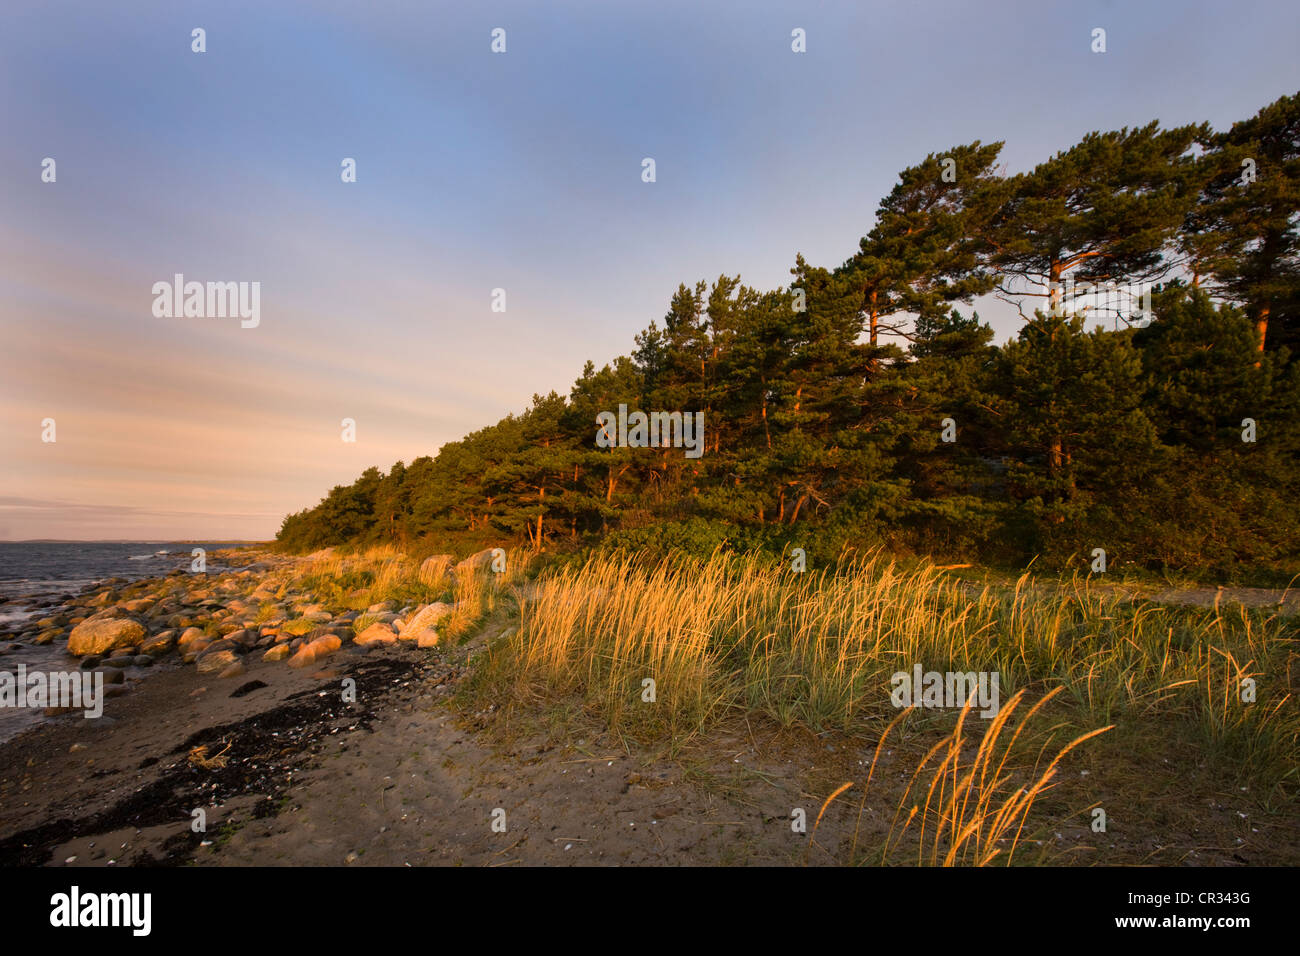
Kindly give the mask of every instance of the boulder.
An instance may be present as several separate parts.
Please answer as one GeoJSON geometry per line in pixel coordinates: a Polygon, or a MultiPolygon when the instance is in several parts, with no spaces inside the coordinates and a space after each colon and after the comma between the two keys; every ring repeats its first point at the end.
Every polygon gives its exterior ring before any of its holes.
{"type": "Polygon", "coordinates": [[[329,634],[315,639],[302,645],[297,652],[288,662],[290,666],[298,668],[310,666],[325,657],[338,651],[342,645],[342,641],[337,635],[329,634]]]}
{"type": "Polygon", "coordinates": [[[485,570],[491,567],[493,556],[493,549],[485,549],[466,558],[455,565],[455,572],[459,575],[485,570]]]}
{"type": "Polygon", "coordinates": [[[425,629],[434,627],[438,622],[452,613],[453,606],[443,602],[436,602],[419,608],[405,623],[401,629],[402,639],[407,640],[414,639],[419,632],[425,629]]]}
{"type": "Polygon", "coordinates": [[[239,661],[233,651],[225,650],[220,650],[212,653],[204,654],[198,659],[196,664],[197,672],[201,674],[221,674],[239,661]]]}
{"type": "Polygon", "coordinates": [[[68,653],[77,656],[97,655],[116,648],[132,646],[141,642],[146,636],[145,628],[138,622],[129,618],[102,618],[97,620],[87,620],[76,626],[70,634],[68,644],[68,653]]]}
{"type": "Polygon", "coordinates": [[[204,631],[196,627],[187,627],[179,636],[177,640],[178,645],[183,648],[192,641],[202,638],[206,636],[204,631]]]}
{"type": "Polygon", "coordinates": [[[131,617],[122,607],[115,604],[112,604],[97,611],[87,616],[85,622],[110,619],[123,619],[131,617]]]}
{"type": "MultiPolygon", "coordinates": [[[[200,657],[213,652],[225,651],[238,652],[239,644],[227,637],[206,644],[196,655],[200,657]]],[[[189,650],[194,650],[198,647],[197,642],[192,642],[189,646],[189,650]]]]}
{"type": "Polygon", "coordinates": [[[367,645],[373,643],[394,643],[398,639],[396,633],[384,623],[374,623],[356,635],[353,641],[359,645],[367,645]]]}
{"type": "Polygon", "coordinates": [[[183,648],[183,655],[182,659],[184,663],[190,663],[195,661],[212,643],[208,638],[204,637],[191,642],[183,648]]]}
{"type": "Polygon", "coordinates": [[[153,657],[161,656],[169,652],[175,644],[176,631],[172,630],[164,630],[143,641],[140,646],[141,654],[153,657]]]}
{"type": "Polygon", "coordinates": [[[436,647],[439,641],[439,636],[436,630],[432,628],[428,628],[421,631],[416,637],[418,648],[426,649],[436,647]]]}
{"type": "Polygon", "coordinates": [[[240,629],[227,634],[224,639],[246,646],[250,646],[256,641],[256,636],[253,631],[246,629],[240,629]]]}
{"type": "Polygon", "coordinates": [[[272,647],[264,654],[262,659],[268,661],[278,661],[283,660],[289,657],[291,650],[288,644],[282,643],[272,647]]]}

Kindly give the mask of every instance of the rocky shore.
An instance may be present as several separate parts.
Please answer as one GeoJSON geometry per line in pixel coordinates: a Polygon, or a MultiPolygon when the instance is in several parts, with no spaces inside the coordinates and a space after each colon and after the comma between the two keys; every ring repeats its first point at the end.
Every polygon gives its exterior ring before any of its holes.
{"type": "MultiPolygon", "coordinates": [[[[204,845],[206,829],[186,826],[195,810],[252,797],[260,806],[245,807],[264,817],[316,739],[367,728],[389,693],[435,671],[436,678],[426,690],[435,700],[460,672],[429,655],[440,644],[436,626],[454,610],[450,603],[403,604],[388,599],[359,610],[327,609],[314,592],[300,583],[302,566],[329,556],[324,552],[302,559],[249,549],[213,553],[210,573],[174,571],[161,578],[104,580],[78,594],[9,604],[37,612],[7,633],[0,649],[0,670],[10,670],[34,648],[47,648],[41,667],[102,674],[106,703],[101,718],[85,720],[79,708],[46,706],[46,720],[0,746],[0,863],[176,863],[204,845]],[[123,797],[119,787],[105,789],[94,782],[121,774],[132,763],[138,779],[154,776],[123,797]],[[133,835],[115,859],[108,834],[120,828],[133,835]],[[96,832],[102,837],[77,851],[76,840],[96,832]],[[161,825],[163,839],[140,838],[161,825]],[[53,851],[67,842],[72,849],[63,857],[53,851]]],[[[450,556],[431,558],[421,569],[427,579],[451,582],[482,569],[486,559],[480,554],[453,567],[450,556]]]]}
{"type": "MultiPolygon", "coordinates": [[[[437,624],[453,610],[449,603],[402,606],[390,599],[361,610],[329,611],[309,591],[288,583],[286,573],[296,560],[267,552],[217,552],[213,558],[227,568],[210,574],[174,571],[162,578],[131,582],[118,578],[103,581],[75,597],[41,601],[41,613],[9,633],[2,652],[11,653],[26,646],[60,645],[81,669],[103,673],[109,696],[121,696],[133,685],[139,669],[174,660],[194,667],[198,673],[231,680],[245,673],[249,658],[283,662],[301,669],[321,663],[351,642],[362,646],[408,641],[423,649],[438,646],[437,624]]],[[[460,566],[463,574],[482,561],[474,557],[460,566]]]]}
{"type": "MultiPolygon", "coordinates": [[[[176,573],[140,581],[105,580],[84,592],[47,601],[29,620],[8,633],[0,671],[35,649],[52,652],[57,665],[103,672],[109,698],[98,720],[56,711],[0,746],[0,866],[317,865],[478,865],[665,864],[792,860],[788,823],[773,814],[798,793],[797,782],[769,808],[739,810],[730,796],[682,784],[680,767],[633,754],[595,729],[558,741],[550,732],[502,726],[496,706],[472,710],[453,696],[475,656],[509,625],[500,619],[457,618],[490,575],[488,550],[461,562],[440,554],[417,565],[419,578],[451,601],[362,603],[367,589],[339,592],[339,570],[324,553],[300,558],[244,549],[210,554],[209,574],[176,573]]],[[[791,773],[783,757],[761,778],[738,781],[746,790],[791,773]]],[[[735,772],[734,753],[716,759],[719,773],[735,772]]],[[[728,736],[728,751],[748,744],[728,736]]]]}

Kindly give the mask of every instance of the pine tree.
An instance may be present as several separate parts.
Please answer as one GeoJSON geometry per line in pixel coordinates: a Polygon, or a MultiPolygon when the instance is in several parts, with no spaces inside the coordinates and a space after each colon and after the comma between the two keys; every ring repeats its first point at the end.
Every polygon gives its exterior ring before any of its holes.
{"type": "Polygon", "coordinates": [[[1254,118],[1234,124],[1230,131],[1211,137],[1212,152],[1203,161],[1209,175],[1199,201],[1189,216],[1182,242],[1198,273],[1207,275],[1212,286],[1221,294],[1245,307],[1255,327],[1257,349],[1262,352],[1269,340],[1270,319],[1280,317],[1288,325],[1277,339],[1297,344],[1296,323],[1300,308],[1300,94],[1283,97],[1262,109],[1254,118]]]}
{"type": "Polygon", "coordinates": [[[870,344],[877,345],[879,333],[906,334],[905,327],[884,320],[901,313],[940,317],[954,301],[966,301],[993,288],[993,276],[981,267],[982,242],[980,224],[987,220],[1000,193],[1000,181],[993,168],[1003,143],[983,145],[978,141],[938,154],[931,154],[921,163],[902,172],[898,183],[880,205],[873,228],[861,241],[859,251],[836,271],[848,276],[861,295],[859,309],[865,317],[870,344]]]}
{"type": "Polygon", "coordinates": [[[1210,135],[1206,125],[1161,130],[1157,121],[1138,129],[1088,134],[1080,143],[1006,183],[1005,199],[989,223],[990,265],[1004,274],[1000,294],[1009,299],[1023,294],[1047,297],[1050,312],[1061,311],[1063,281],[1070,277],[1090,283],[1155,281],[1170,268],[1164,249],[1186,217],[1198,193],[1198,166],[1188,152],[1194,141],[1210,135]],[[1016,281],[1047,289],[1040,294],[1012,288],[1016,281]]]}
{"type": "Polygon", "coordinates": [[[1133,330],[1085,332],[1082,315],[1066,317],[1039,312],[1003,350],[998,375],[1001,419],[1015,460],[1008,474],[1014,497],[1021,501],[1039,528],[1045,548],[1070,551],[1085,543],[1077,537],[1091,522],[1111,520],[1116,504],[1132,500],[1150,470],[1158,466],[1161,450],[1155,430],[1143,406],[1143,374],[1140,357],[1132,343],[1133,330]]]}

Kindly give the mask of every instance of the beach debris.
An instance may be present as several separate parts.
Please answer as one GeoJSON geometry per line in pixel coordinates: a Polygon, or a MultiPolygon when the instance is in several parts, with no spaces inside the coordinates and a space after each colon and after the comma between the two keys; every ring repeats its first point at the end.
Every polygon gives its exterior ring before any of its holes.
{"type": "Polygon", "coordinates": [[[207,745],[199,745],[191,749],[188,756],[188,762],[193,766],[208,770],[224,768],[230,759],[223,755],[231,748],[229,743],[219,753],[209,757],[207,745]]]}

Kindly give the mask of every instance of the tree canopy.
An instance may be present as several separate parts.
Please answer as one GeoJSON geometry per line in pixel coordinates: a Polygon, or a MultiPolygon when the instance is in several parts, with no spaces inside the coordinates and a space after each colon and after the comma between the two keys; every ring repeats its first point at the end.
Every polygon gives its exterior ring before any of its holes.
{"type": "Polygon", "coordinates": [[[531,407],[385,474],[374,468],[284,522],[278,538],[286,548],[456,535],[487,541],[510,537],[540,550],[599,537],[636,546],[836,549],[848,542],[1008,563],[1040,556],[1060,560],[1104,547],[1113,560],[1150,568],[1281,568],[1296,560],[1300,491],[1300,368],[1292,350],[1300,292],[1300,100],[1283,97],[1222,134],[1205,125],[1096,132],[1025,173],[1007,176],[996,165],[1002,143],[958,145],[903,171],[855,253],[837,266],[817,266],[796,255],[788,287],[761,291],[727,275],[677,287],[664,316],[636,336],[632,352],[598,368],[589,360],[567,395],[534,396],[531,407]],[[619,409],[704,415],[704,455],[691,459],[678,447],[600,447],[595,440],[597,415],[619,409]],[[1061,306],[1060,285],[1074,275],[1084,281],[1157,282],[1149,322],[1104,327],[1061,306]],[[1000,346],[972,308],[973,298],[994,291],[1044,297],[1014,339],[1000,346]]]}

